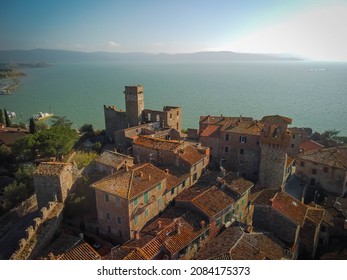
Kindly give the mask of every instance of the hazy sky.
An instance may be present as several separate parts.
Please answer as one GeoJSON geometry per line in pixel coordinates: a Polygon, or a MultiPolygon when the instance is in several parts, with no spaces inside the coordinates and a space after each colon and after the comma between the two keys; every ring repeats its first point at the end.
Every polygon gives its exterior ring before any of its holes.
{"type": "Polygon", "coordinates": [[[347,60],[347,0],[202,0],[79,0],[0,0],[0,50],[42,48],[84,51],[145,52],[157,53],[161,52],[174,53],[206,51],[229,51],[263,53],[289,53],[320,60],[347,60]]]}

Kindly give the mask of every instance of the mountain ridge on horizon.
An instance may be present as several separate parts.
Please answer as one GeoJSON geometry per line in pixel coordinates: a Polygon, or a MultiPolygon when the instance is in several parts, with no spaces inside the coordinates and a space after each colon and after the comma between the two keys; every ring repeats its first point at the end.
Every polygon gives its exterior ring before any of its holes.
{"type": "Polygon", "coordinates": [[[268,54],[246,53],[241,53],[230,51],[206,51],[187,53],[177,53],[173,54],[167,53],[125,52],[107,52],[103,51],[89,52],[62,50],[45,49],[37,48],[39,49],[23,50],[0,50],[0,62],[6,63],[41,62],[49,63],[62,62],[102,61],[112,61],[133,62],[137,61],[146,62],[171,62],[182,62],[186,61],[191,62],[205,62],[252,61],[302,61],[302,58],[285,54],[268,54]]]}

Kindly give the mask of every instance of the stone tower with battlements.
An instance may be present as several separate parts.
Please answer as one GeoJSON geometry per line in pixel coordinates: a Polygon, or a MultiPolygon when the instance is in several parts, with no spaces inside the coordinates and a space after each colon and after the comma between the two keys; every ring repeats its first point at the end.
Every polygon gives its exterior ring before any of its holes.
{"type": "Polygon", "coordinates": [[[124,91],[125,97],[126,111],[128,127],[131,127],[139,125],[142,123],[142,113],[144,109],[144,94],[143,87],[142,85],[138,85],[136,86],[125,86],[125,90],[124,91]]]}
{"type": "Polygon", "coordinates": [[[259,184],[265,188],[283,188],[285,179],[287,158],[286,150],[290,144],[291,138],[291,133],[288,129],[288,124],[292,124],[292,119],[277,115],[265,116],[261,121],[264,125],[264,126],[260,133],[260,142],[261,152],[259,174],[259,184]]]}

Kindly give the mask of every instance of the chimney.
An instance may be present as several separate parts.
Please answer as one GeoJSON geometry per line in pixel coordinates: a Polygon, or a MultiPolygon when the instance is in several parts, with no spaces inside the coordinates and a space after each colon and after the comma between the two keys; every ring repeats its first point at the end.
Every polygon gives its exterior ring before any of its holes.
{"type": "Polygon", "coordinates": [[[143,174],[144,175],[142,171],[140,171],[140,177],[143,178],[143,174]]]}
{"type": "Polygon", "coordinates": [[[126,172],[129,171],[129,167],[126,163],[125,165],[125,170],[126,172]]]}
{"type": "Polygon", "coordinates": [[[151,181],[151,174],[148,174],[148,181],[151,181]]]}
{"type": "Polygon", "coordinates": [[[162,227],[162,222],[160,221],[158,221],[158,228],[161,229],[162,227]]]}
{"type": "Polygon", "coordinates": [[[250,225],[248,225],[246,229],[247,234],[248,233],[252,233],[253,231],[253,227],[250,225]]]}
{"type": "Polygon", "coordinates": [[[205,221],[203,220],[201,220],[200,223],[201,228],[205,228],[205,221]]]}
{"type": "Polygon", "coordinates": [[[166,174],[169,175],[169,169],[165,169],[166,174]]]}

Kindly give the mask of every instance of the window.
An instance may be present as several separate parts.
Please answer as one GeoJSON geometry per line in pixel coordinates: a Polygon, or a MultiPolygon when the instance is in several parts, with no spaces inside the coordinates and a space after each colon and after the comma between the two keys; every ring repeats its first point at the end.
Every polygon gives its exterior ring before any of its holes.
{"type": "Polygon", "coordinates": [[[314,186],[316,181],[315,178],[311,178],[310,183],[311,186],[314,186]]]}
{"type": "Polygon", "coordinates": [[[121,199],[118,197],[116,197],[115,202],[116,207],[120,207],[121,205],[121,199]]]}
{"type": "Polygon", "coordinates": [[[144,195],[144,202],[145,204],[148,203],[148,192],[145,192],[144,195]]]}
{"type": "Polygon", "coordinates": [[[194,173],[193,176],[193,181],[196,181],[197,179],[197,173],[194,173]]]}
{"type": "Polygon", "coordinates": [[[134,218],[134,224],[137,225],[138,223],[138,215],[135,215],[134,218]]]}
{"type": "Polygon", "coordinates": [[[123,231],[119,230],[119,234],[118,234],[121,239],[122,237],[122,232],[123,231]]]}
{"type": "Polygon", "coordinates": [[[161,183],[160,182],[157,186],[157,189],[160,190],[162,189],[161,183]]]}
{"type": "Polygon", "coordinates": [[[245,136],[240,136],[239,138],[239,142],[242,143],[246,143],[247,139],[247,137],[245,136]]]}
{"type": "Polygon", "coordinates": [[[305,162],[304,161],[300,161],[300,166],[303,167],[305,166],[305,162]]]}
{"type": "Polygon", "coordinates": [[[184,180],[182,184],[182,188],[184,188],[186,184],[186,180],[184,180]]]}
{"type": "Polygon", "coordinates": [[[292,139],[295,139],[296,137],[296,135],[294,133],[292,136],[292,139]]]}
{"type": "Polygon", "coordinates": [[[226,134],[225,141],[229,141],[229,136],[230,138],[229,134],[226,134]]]}
{"type": "Polygon", "coordinates": [[[195,173],[196,169],[196,165],[194,165],[193,170],[195,173]]]}
{"type": "Polygon", "coordinates": [[[179,116],[179,111],[177,111],[177,116],[179,116]]]}
{"type": "Polygon", "coordinates": [[[149,210],[147,208],[144,213],[146,214],[144,214],[146,218],[147,217],[149,216],[149,210]]]}
{"type": "Polygon", "coordinates": [[[138,203],[138,199],[137,196],[134,200],[134,205],[135,207],[138,203]]]}
{"type": "Polygon", "coordinates": [[[220,226],[221,224],[221,218],[218,218],[216,221],[216,226],[220,226]]]}
{"type": "Polygon", "coordinates": [[[105,201],[108,202],[109,202],[109,194],[105,193],[105,201]]]}
{"type": "Polygon", "coordinates": [[[224,152],[227,153],[229,152],[229,147],[227,146],[225,147],[224,148],[224,152]]]}
{"type": "Polygon", "coordinates": [[[313,175],[317,174],[317,169],[312,169],[312,173],[313,175]]]}
{"type": "Polygon", "coordinates": [[[122,223],[121,218],[120,216],[117,216],[117,223],[120,224],[122,223]]]}
{"type": "Polygon", "coordinates": [[[244,204],[244,200],[241,201],[242,207],[244,204]]]}
{"type": "Polygon", "coordinates": [[[239,161],[239,165],[243,165],[244,163],[244,162],[241,158],[239,161]]]}
{"type": "Polygon", "coordinates": [[[172,113],[170,113],[170,119],[172,119],[172,113]]]}
{"type": "Polygon", "coordinates": [[[293,144],[291,144],[291,148],[294,148],[296,146],[293,144]]]}
{"type": "Polygon", "coordinates": [[[328,167],[323,167],[323,171],[324,173],[328,173],[329,169],[328,167]]]}
{"type": "Polygon", "coordinates": [[[175,188],[172,188],[171,191],[171,195],[174,195],[175,191],[175,188]]]}
{"type": "Polygon", "coordinates": [[[244,149],[240,149],[240,154],[244,154],[244,149]]]}
{"type": "Polygon", "coordinates": [[[106,212],[106,216],[107,220],[110,220],[111,217],[109,212],[106,212]]]}
{"type": "Polygon", "coordinates": [[[158,199],[158,207],[161,208],[162,204],[162,199],[160,196],[158,199]]]}
{"type": "Polygon", "coordinates": [[[239,208],[239,204],[238,203],[236,209],[238,212],[239,208]]]}
{"type": "Polygon", "coordinates": [[[111,228],[112,227],[108,226],[108,233],[111,234],[111,228]]]}

